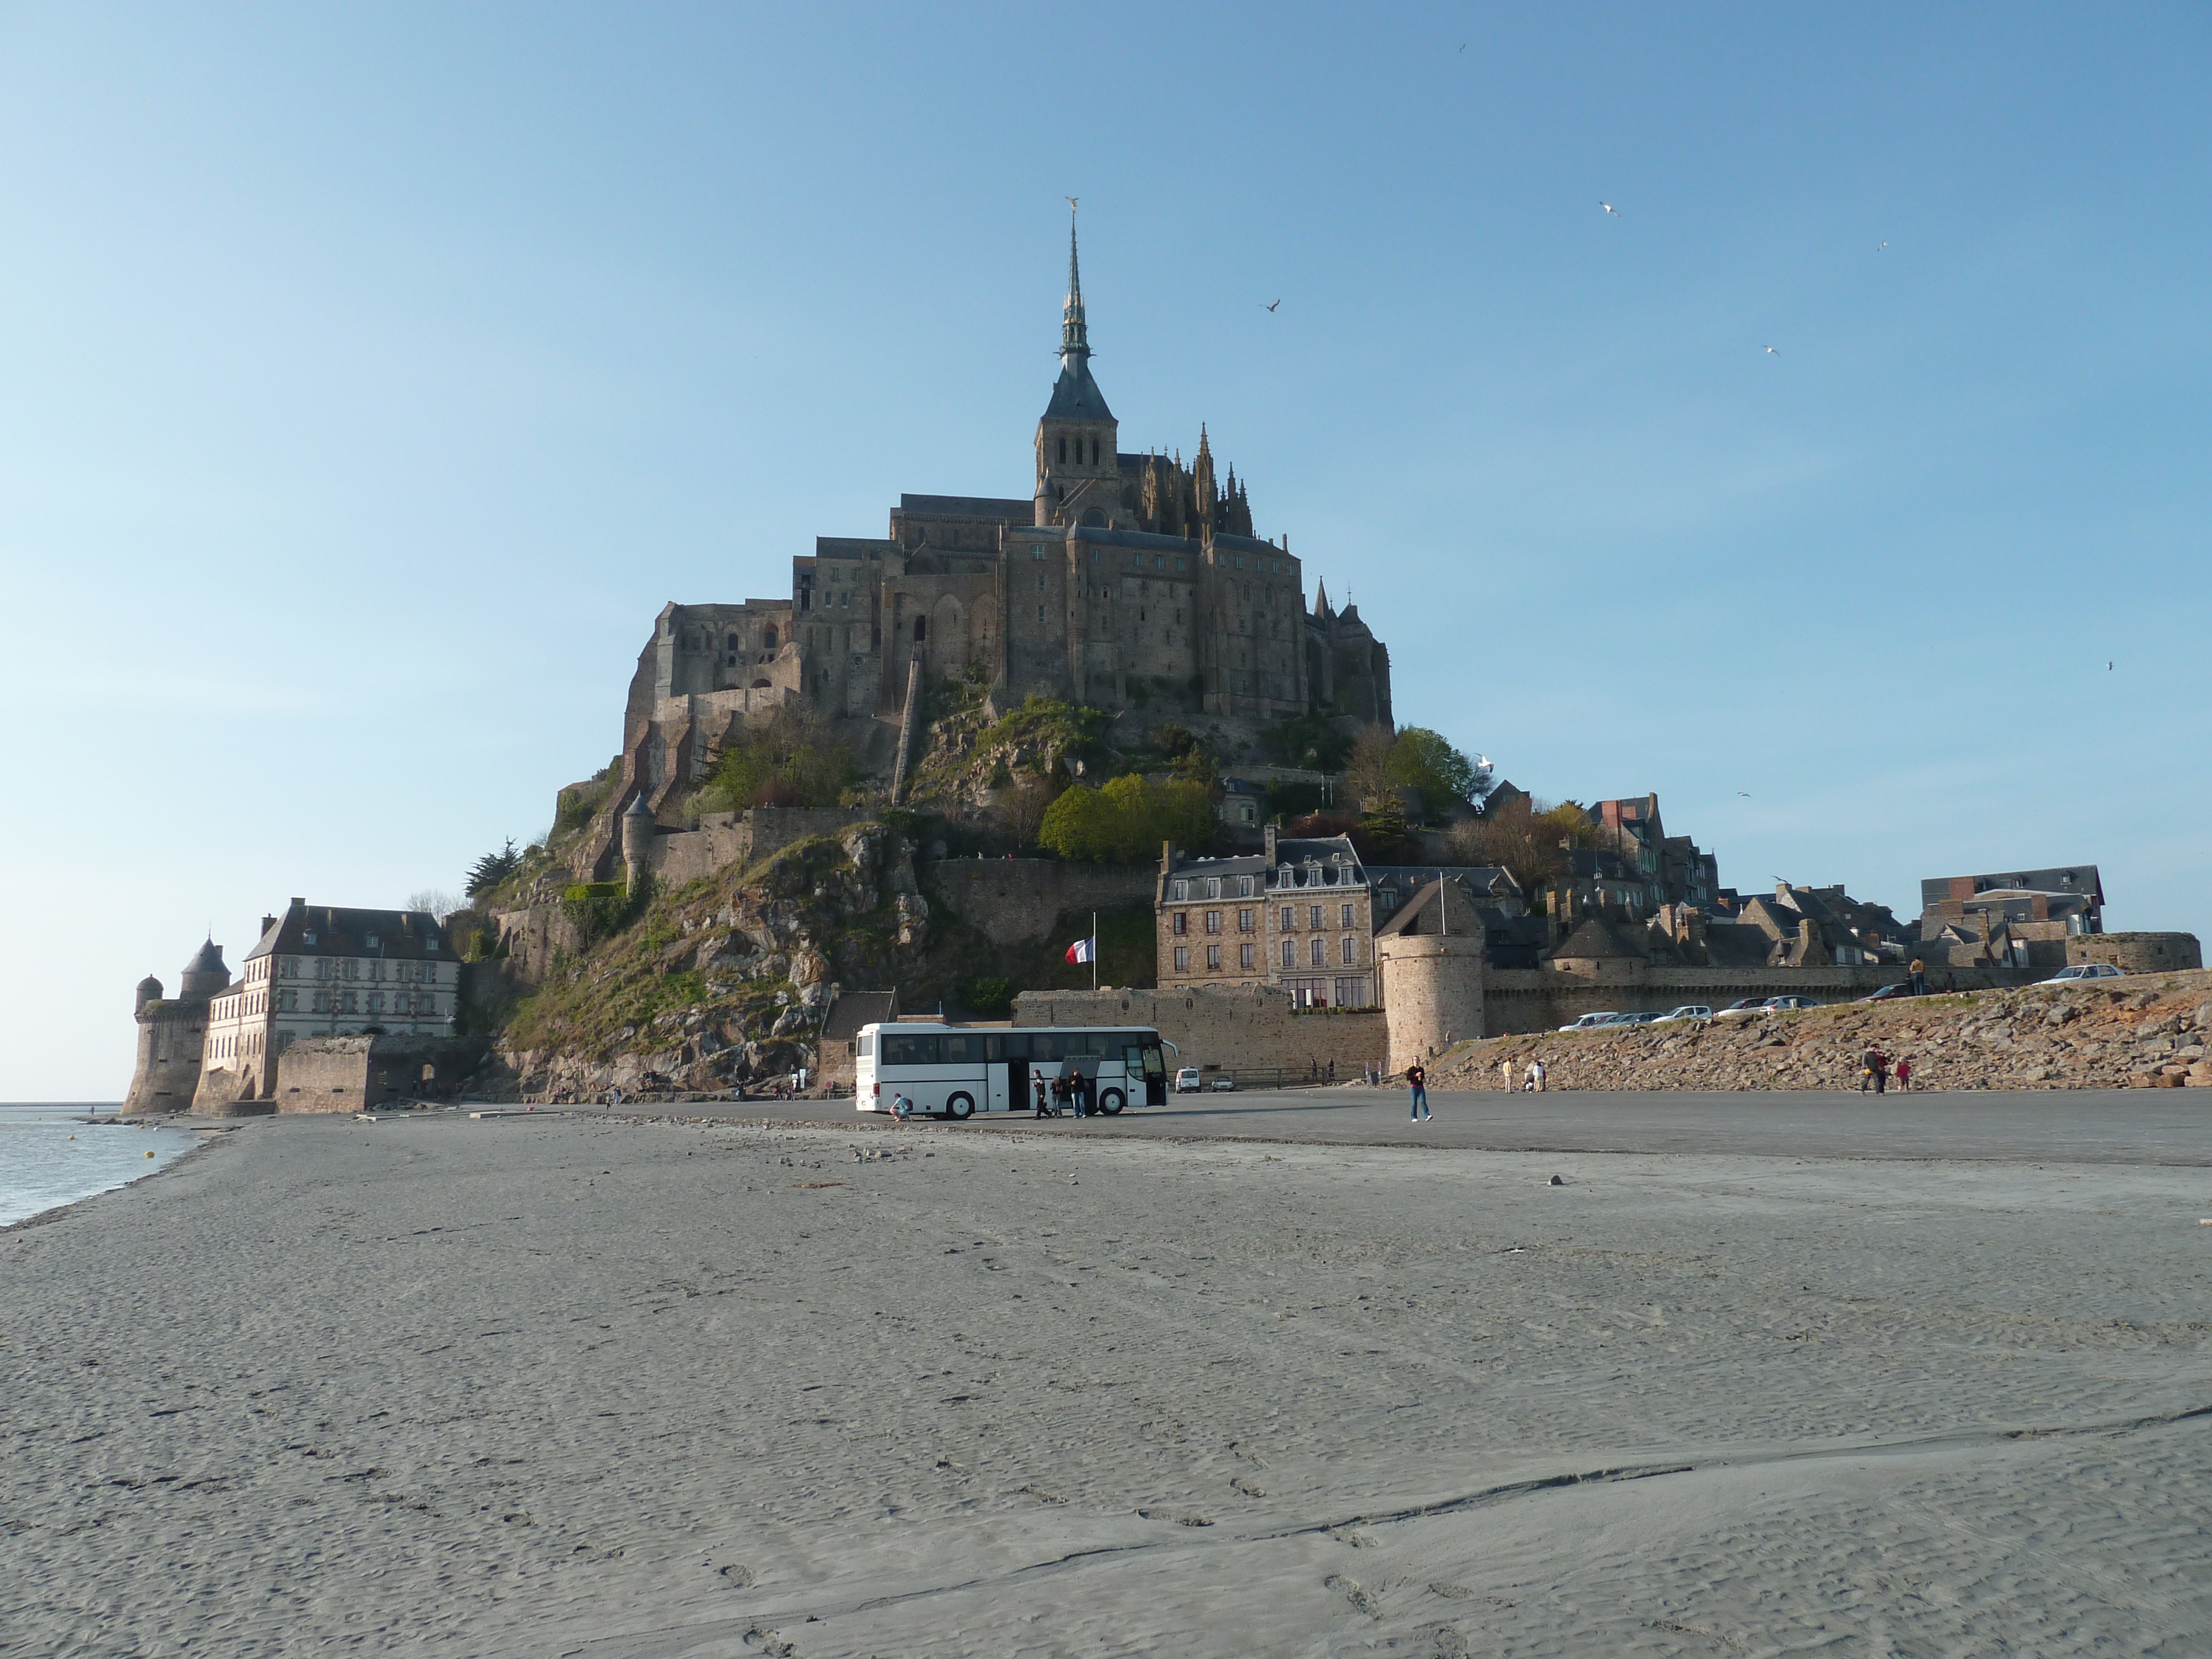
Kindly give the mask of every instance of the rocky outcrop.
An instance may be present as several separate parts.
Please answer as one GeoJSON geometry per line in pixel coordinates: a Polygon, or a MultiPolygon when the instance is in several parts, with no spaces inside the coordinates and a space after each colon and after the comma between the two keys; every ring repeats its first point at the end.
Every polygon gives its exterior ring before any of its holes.
{"type": "Polygon", "coordinates": [[[1915,1089],[2212,1087],[2212,974],[2200,971],[2114,981],[1838,1006],[1762,1018],[1717,1019],[1589,1032],[1532,1035],[1460,1045],[1431,1067],[1434,1087],[1498,1088],[1501,1064],[1511,1064],[1516,1087],[1532,1058],[1542,1060],[1553,1088],[1600,1090],[1740,1090],[1857,1088],[1867,1050],[1911,1060],[1915,1089]]]}

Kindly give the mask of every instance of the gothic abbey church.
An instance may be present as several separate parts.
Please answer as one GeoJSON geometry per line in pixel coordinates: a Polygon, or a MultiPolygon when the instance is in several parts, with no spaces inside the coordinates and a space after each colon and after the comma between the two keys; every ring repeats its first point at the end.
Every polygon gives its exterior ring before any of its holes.
{"type": "Polygon", "coordinates": [[[1157,719],[1212,720],[1235,732],[1312,711],[1364,722],[1391,720],[1388,653],[1351,607],[1333,611],[1323,592],[1309,610],[1288,542],[1256,538],[1245,485],[1217,470],[1203,427],[1194,460],[1121,451],[1118,424],[1093,376],[1073,227],[1059,376],[1036,433],[1033,492],[1026,500],[902,494],[883,538],[819,537],[811,556],[794,557],[790,599],[664,607],[631,683],[625,719],[622,799],[641,791],[654,811],[701,775],[732,724],[797,700],[836,720],[871,769],[885,772],[911,690],[944,678],[980,673],[1001,710],[1034,693],[1157,719]]]}

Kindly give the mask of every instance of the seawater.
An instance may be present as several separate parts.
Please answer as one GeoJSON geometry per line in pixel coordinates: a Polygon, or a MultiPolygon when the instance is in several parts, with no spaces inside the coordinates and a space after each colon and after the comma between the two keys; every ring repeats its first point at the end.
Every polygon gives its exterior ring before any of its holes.
{"type": "Polygon", "coordinates": [[[120,1186],[159,1169],[191,1148],[197,1139],[191,1133],[167,1127],[139,1127],[134,1120],[120,1125],[87,1123],[89,1117],[112,1118],[118,1109],[114,1103],[0,1103],[0,1226],[120,1186]]]}

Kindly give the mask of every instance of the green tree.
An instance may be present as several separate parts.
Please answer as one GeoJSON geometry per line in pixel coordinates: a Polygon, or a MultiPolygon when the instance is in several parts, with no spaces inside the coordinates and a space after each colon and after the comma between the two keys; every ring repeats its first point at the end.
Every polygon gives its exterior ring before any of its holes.
{"type": "Polygon", "coordinates": [[[1419,791],[1424,818],[1437,817],[1452,804],[1471,802],[1487,784],[1486,773],[1439,733],[1429,728],[1409,726],[1400,730],[1389,754],[1388,770],[1392,781],[1419,791]]]}
{"type": "Polygon", "coordinates": [[[507,837],[501,848],[481,857],[470,869],[465,889],[465,897],[473,900],[494,890],[512,876],[520,866],[522,856],[516,848],[513,837],[507,837]]]}
{"type": "Polygon", "coordinates": [[[826,726],[817,715],[788,704],[761,726],[743,727],[723,747],[701,802],[709,810],[739,811],[750,806],[830,806],[857,780],[857,767],[850,750],[831,739],[826,726]]]}
{"type": "Polygon", "coordinates": [[[1038,836],[1039,843],[1070,860],[1136,862],[1156,857],[1162,842],[1173,841],[1184,847],[1205,844],[1213,831],[1212,800],[1204,787],[1182,779],[1154,782],[1132,773],[1117,778],[1096,791],[1079,784],[1063,792],[1047,811],[1038,836]]]}

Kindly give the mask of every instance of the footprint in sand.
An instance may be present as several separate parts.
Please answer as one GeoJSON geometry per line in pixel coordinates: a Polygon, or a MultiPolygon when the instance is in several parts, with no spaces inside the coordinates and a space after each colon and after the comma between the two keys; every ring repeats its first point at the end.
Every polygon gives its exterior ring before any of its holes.
{"type": "Polygon", "coordinates": [[[756,1582],[753,1571],[744,1565],[733,1563],[724,1566],[718,1571],[734,1587],[741,1588],[749,1587],[756,1582]]]}
{"type": "Polygon", "coordinates": [[[1371,1618],[1378,1618],[1382,1615],[1380,1601],[1369,1589],[1355,1580],[1339,1575],[1330,1575],[1323,1580],[1323,1587],[1342,1595],[1355,1609],[1371,1618]]]}

